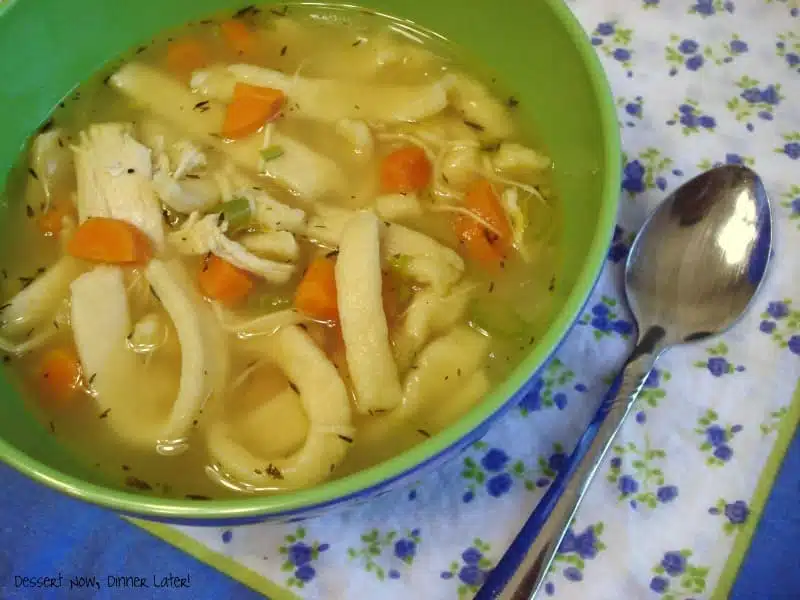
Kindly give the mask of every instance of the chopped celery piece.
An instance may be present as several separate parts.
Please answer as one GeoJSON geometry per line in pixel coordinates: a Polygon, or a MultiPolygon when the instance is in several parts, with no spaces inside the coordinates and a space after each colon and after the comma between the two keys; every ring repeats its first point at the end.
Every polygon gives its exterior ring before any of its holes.
{"type": "Polygon", "coordinates": [[[264,293],[262,294],[256,294],[252,295],[248,303],[249,307],[254,310],[263,311],[275,311],[291,307],[292,301],[288,296],[280,296],[273,293],[264,293]]]}
{"type": "Polygon", "coordinates": [[[474,301],[470,303],[469,312],[469,317],[473,324],[484,330],[490,334],[508,338],[520,338],[525,336],[530,328],[528,323],[523,319],[512,309],[493,309],[489,306],[478,301],[474,301]]]}
{"type": "Polygon", "coordinates": [[[228,231],[231,232],[245,228],[250,224],[251,218],[251,209],[249,199],[240,197],[221,204],[217,206],[215,212],[220,213],[224,221],[228,223],[228,231]]]}
{"type": "Polygon", "coordinates": [[[387,263],[398,276],[402,278],[408,277],[408,271],[412,258],[411,256],[404,254],[394,254],[387,259],[387,263]]]}
{"type": "Polygon", "coordinates": [[[285,153],[282,147],[278,145],[271,145],[259,151],[263,161],[270,161],[280,157],[285,153]]]}

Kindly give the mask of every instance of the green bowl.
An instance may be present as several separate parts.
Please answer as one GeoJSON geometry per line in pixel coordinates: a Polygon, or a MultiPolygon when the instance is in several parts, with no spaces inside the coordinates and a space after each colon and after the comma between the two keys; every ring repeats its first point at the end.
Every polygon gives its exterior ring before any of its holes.
{"type": "MultiPolygon", "coordinates": [[[[450,458],[485,432],[491,422],[527,392],[538,369],[547,361],[578,318],[604,264],[615,221],[620,180],[621,155],[615,107],[600,63],[583,31],[562,0],[507,0],[499,4],[481,0],[363,0],[359,6],[407,20],[452,40],[493,73],[520,101],[518,109],[555,161],[555,187],[564,204],[563,259],[557,287],[559,307],[548,329],[510,376],[458,422],[423,443],[379,465],[311,489],[281,495],[204,502],[160,498],[106,486],[86,465],[75,460],[25,407],[19,393],[7,378],[0,376],[0,458],[31,477],[69,495],[134,516],[179,523],[210,524],[255,522],[271,519],[302,518],[337,505],[367,500],[450,458]]],[[[133,46],[147,41],[162,30],[226,9],[242,8],[229,0],[138,0],[134,2],[110,2],[106,0],[0,0],[0,132],[0,182],[4,181],[28,137],[45,120],[54,106],[82,81],[133,46]]]]}

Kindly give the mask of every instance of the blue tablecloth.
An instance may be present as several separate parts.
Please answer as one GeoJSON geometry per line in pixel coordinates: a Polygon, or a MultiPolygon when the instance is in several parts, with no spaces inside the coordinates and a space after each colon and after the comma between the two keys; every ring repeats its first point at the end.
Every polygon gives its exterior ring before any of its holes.
{"type": "MultiPolygon", "coordinates": [[[[107,511],[60,495],[25,478],[7,467],[0,467],[0,483],[5,492],[0,498],[0,599],[5,600],[67,599],[71,600],[182,599],[202,600],[206,598],[253,600],[261,596],[107,511]],[[38,589],[16,587],[22,577],[56,577],[60,574],[64,577],[61,589],[45,591],[38,589]],[[152,587],[122,591],[107,587],[108,576],[140,576],[152,587]],[[88,588],[70,588],[69,577],[98,577],[103,582],[98,591],[88,588]],[[189,588],[153,588],[153,576],[160,583],[171,574],[179,578],[188,577],[189,588]]],[[[790,448],[731,596],[734,600],[766,600],[797,599],[800,595],[800,558],[797,542],[800,532],[800,513],[797,509],[800,487],[800,436],[796,435],[790,448]]]]}

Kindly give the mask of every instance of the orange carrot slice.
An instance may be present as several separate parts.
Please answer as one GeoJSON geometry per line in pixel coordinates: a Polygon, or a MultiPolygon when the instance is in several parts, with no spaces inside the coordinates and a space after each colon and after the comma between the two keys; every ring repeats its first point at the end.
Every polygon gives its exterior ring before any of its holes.
{"type": "Polygon", "coordinates": [[[220,24],[220,32],[228,47],[239,55],[251,54],[255,50],[256,42],[256,36],[244,23],[238,20],[229,20],[220,24]]]}
{"type": "Polygon", "coordinates": [[[207,66],[209,59],[207,51],[205,47],[199,40],[189,38],[171,42],[168,47],[166,60],[168,69],[176,75],[184,77],[193,71],[200,68],[207,66]]]}
{"type": "Polygon", "coordinates": [[[59,237],[63,226],[63,218],[74,214],[74,211],[69,207],[59,204],[52,204],[46,212],[42,213],[38,218],[36,222],[41,233],[46,237],[59,237]]]}
{"type": "Polygon", "coordinates": [[[144,264],[152,258],[153,252],[150,241],[144,233],[133,225],[125,221],[102,217],[95,217],[87,220],[79,226],[67,244],[67,252],[75,257],[89,261],[114,264],[144,264]]]}
{"type": "Polygon", "coordinates": [[[233,306],[241,302],[253,288],[254,283],[249,273],[214,255],[210,255],[204,264],[198,277],[200,289],[206,297],[219,301],[228,306],[233,306]]]}
{"type": "Polygon", "coordinates": [[[38,372],[42,391],[47,399],[63,406],[68,404],[75,397],[81,378],[81,366],[75,351],[69,348],[54,348],[45,353],[40,363],[38,372]]]}
{"type": "Polygon", "coordinates": [[[382,163],[380,172],[381,190],[386,193],[408,193],[423,189],[429,185],[432,177],[432,166],[424,150],[416,146],[407,146],[394,151],[385,158],[382,163]]]}
{"type": "Polygon", "coordinates": [[[285,100],[285,94],[280,90],[237,82],[235,85],[232,102],[228,105],[226,112],[221,135],[230,139],[240,139],[254,133],[266,123],[278,116],[285,100]]]}
{"type": "Polygon", "coordinates": [[[326,321],[338,321],[338,309],[337,292],[335,278],[335,260],[322,257],[312,261],[299,284],[295,293],[294,304],[298,310],[313,318],[326,321]]]}
{"type": "Polygon", "coordinates": [[[468,257],[488,268],[498,267],[506,257],[512,237],[510,225],[497,195],[492,187],[491,183],[485,179],[479,179],[470,185],[465,196],[464,207],[475,214],[489,225],[491,229],[477,220],[465,215],[458,215],[454,220],[454,228],[468,257]]]}

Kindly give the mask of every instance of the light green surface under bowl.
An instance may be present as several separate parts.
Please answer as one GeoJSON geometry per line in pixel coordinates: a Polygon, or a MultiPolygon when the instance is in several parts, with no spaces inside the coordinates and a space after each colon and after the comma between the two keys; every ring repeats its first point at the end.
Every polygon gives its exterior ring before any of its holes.
{"type": "MultiPolygon", "coordinates": [[[[86,466],[74,460],[30,414],[8,379],[0,377],[0,457],[24,473],[70,495],[130,514],[161,519],[208,520],[251,518],[327,504],[393,478],[436,456],[469,434],[497,412],[546,360],[574,322],[603,265],[615,220],[619,187],[620,153],[616,114],[600,64],[582,31],[561,0],[506,0],[500,3],[484,0],[365,0],[360,6],[412,21],[451,40],[491,71],[521,101],[517,109],[550,152],[556,164],[556,188],[564,204],[564,257],[557,287],[561,307],[548,330],[514,372],[478,406],[446,430],[386,463],[309,490],[273,496],[202,502],[156,498],[103,486],[86,466]]],[[[0,4],[0,173],[3,182],[29,135],[44,121],[52,108],[75,86],[112,59],[163,30],[226,8],[239,9],[241,5],[225,0],[138,0],[134,2],[110,2],[106,0],[21,0],[0,4]]]]}

